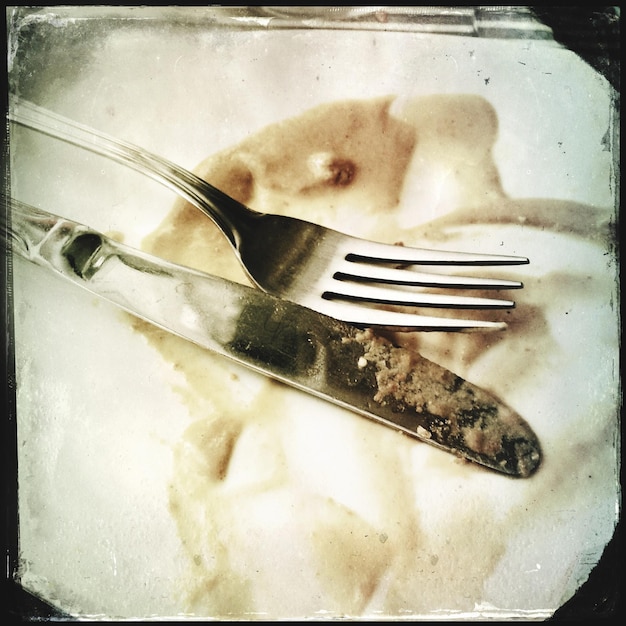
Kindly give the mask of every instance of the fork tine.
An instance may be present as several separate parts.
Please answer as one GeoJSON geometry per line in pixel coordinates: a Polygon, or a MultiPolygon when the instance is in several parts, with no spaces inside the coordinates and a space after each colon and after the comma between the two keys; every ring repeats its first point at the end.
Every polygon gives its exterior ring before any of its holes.
{"type": "Polygon", "coordinates": [[[401,269],[381,266],[373,263],[367,263],[345,260],[344,262],[336,265],[336,271],[334,277],[340,280],[355,280],[390,284],[432,287],[472,289],[518,289],[524,287],[522,282],[504,279],[487,278],[468,276],[458,276],[421,272],[416,271],[410,267],[401,269]]]}
{"type": "Polygon", "coordinates": [[[438,331],[447,332],[500,331],[507,328],[506,322],[498,321],[473,320],[430,316],[366,307],[362,303],[358,303],[336,300],[325,301],[323,313],[359,327],[378,327],[403,331],[438,331]]]}
{"type": "Polygon", "coordinates": [[[351,236],[346,246],[346,260],[367,263],[393,263],[413,265],[439,265],[446,266],[450,265],[481,266],[499,266],[529,264],[529,260],[525,257],[448,251],[406,247],[400,244],[396,245],[373,242],[351,236]]]}
{"type": "Polygon", "coordinates": [[[514,307],[514,302],[509,300],[421,292],[413,290],[347,281],[333,281],[329,289],[322,294],[325,299],[345,299],[405,306],[415,306],[445,308],[500,309],[514,307]]]}

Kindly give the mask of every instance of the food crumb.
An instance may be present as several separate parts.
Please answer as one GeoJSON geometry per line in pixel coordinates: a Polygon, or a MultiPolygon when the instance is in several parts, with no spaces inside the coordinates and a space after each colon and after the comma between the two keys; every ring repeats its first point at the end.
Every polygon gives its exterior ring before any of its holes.
{"type": "Polygon", "coordinates": [[[426,439],[430,439],[431,435],[430,432],[420,425],[417,426],[416,432],[419,436],[426,439]]]}

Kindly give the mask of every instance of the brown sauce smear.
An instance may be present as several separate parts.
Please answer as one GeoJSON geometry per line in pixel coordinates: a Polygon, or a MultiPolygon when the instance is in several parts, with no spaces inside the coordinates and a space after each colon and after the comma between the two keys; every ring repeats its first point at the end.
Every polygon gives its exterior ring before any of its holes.
{"type": "MultiPolygon", "coordinates": [[[[305,588],[309,599],[295,598],[300,607],[357,615],[372,606],[393,615],[444,608],[458,582],[466,595],[458,600],[457,610],[472,610],[486,579],[504,553],[504,521],[482,514],[471,529],[472,515],[442,520],[439,530],[427,532],[419,512],[420,499],[410,486],[414,470],[410,460],[414,443],[380,427],[362,424],[363,436],[351,441],[352,452],[372,461],[371,488],[379,517],[369,519],[332,498],[309,490],[292,470],[291,409],[283,388],[270,380],[256,381],[242,392],[240,373],[222,360],[175,337],[139,323],[138,327],[185,377],[188,385],[179,391],[195,421],[175,450],[175,471],[170,489],[171,510],[190,558],[190,577],[184,582],[189,610],[214,616],[239,616],[278,605],[280,601],[258,591],[281,568],[296,564],[292,588],[305,588]],[[262,541],[272,523],[285,542],[295,541],[287,564],[262,541]],[[251,530],[249,541],[240,529],[247,514],[251,530]],[[273,511],[273,522],[262,523],[264,510],[273,511]],[[485,550],[468,550],[468,538],[485,550]],[[386,482],[386,472],[393,472],[393,483],[386,482]]],[[[496,113],[487,101],[473,95],[430,96],[401,103],[392,98],[331,103],[264,129],[234,147],[206,159],[196,170],[200,176],[253,209],[301,217],[369,238],[418,246],[425,241],[449,241],[449,226],[504,224],[540,227],[592,238],[604,235],[609,224],[603,211],[556,201],[507,199],[491,152],[499,130],[496,113]]],[[[564,276],[553,275],[525,285],[534,298],[521,298],[517,309],[504,315],[511,325],[510,334],[442,335],[407,334],[393,338],[461,374],[506,339],[510,351],[524,351],[528,366],[525,372],[518,359],[501,363],[502,390],[529,375],[557,345],[542,311],[553,287],[564,284],[564,276]]],[[[145,249],[168,259],[243,283],[248,282],[224,237],[207,217],[181,200],[159,228],[145,241],[145,249]]],[[[460,463],[432,468],[434,473],[462,471],[460,463]]],[[[565,281],[574,292],[586,286],[571,278],[565,281]]],[[[491,502],[487,496],[474,506],[490,510],[491,502]]],[[[315,444],[311,442],[310,458],[315,460],[315,444]]]]}

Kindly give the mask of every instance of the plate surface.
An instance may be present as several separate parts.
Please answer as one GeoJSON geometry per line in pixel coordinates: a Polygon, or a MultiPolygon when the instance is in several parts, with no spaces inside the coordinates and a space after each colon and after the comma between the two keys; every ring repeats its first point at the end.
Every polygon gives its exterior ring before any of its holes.
{"type": "MultiPolygon", "coordinates": [[[[140,326],[111,306],[16,258],[14,267],[19,483],[20,584],[67,613],[82,617],[380,618],[545,618],[570,598],[587,578],[611,536],[619,513],[617,260],[607,225],[615,214],[614,108],[611,87],[573,53],[548,40],[486,38],[365,28],[272,28],[270,22],[204,10],[74,8],[16,10],[11,26],[10,82],[18,95],[196,170],[229,193],[242,194],[253,208],[302,216],[360,236],[415,245],[529,256],[531,264],[499,273],[525,282],[506,332],[496,335],[407,334],[395,339],[499,395],[531,424],[541,440],[546,459],[538,474],[527,480],[511,480],[467,464],[344,411],[272,383],[183,342],[140,326]],[[353,160],[360,175],[345,188],[326,184],[319,164],[331,156],[353,160]]],[[[236,280],[246,280],[221,236],[204,217],[168,232],[175,195],[153,182],[106,160],[14,125],[11,129],[11,192],[20,200],[121,236],[125,242],[236,280]]]]}

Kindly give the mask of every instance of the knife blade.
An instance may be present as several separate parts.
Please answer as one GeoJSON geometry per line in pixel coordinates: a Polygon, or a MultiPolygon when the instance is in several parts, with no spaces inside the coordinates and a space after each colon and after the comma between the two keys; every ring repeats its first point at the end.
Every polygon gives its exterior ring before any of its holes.
{"type": "Polygon", "coordinates": [[[538,438],[524,419],[491,394],[413,351],[399,347],[368,329],[357,328],[259,290],[169,262],[116,241],[82,224],[10,199],[5,230],[13,244],[13,250],[25,258],[56,273],[138,317],[194,343],[281,382],[324,399],[442,450],[512,477],[530,477],[540,466],[542,455],[538,438]]]}

